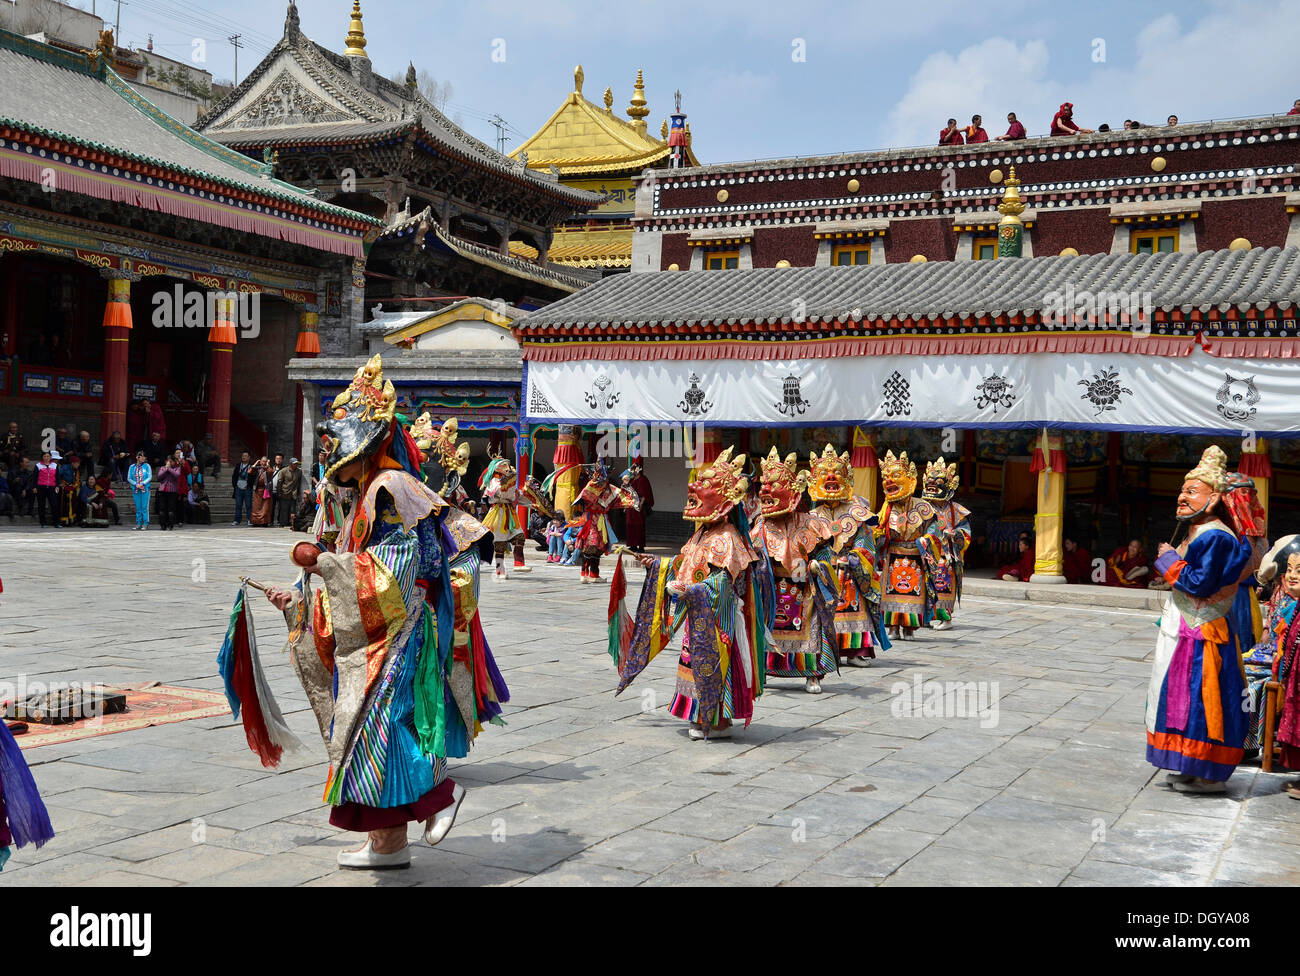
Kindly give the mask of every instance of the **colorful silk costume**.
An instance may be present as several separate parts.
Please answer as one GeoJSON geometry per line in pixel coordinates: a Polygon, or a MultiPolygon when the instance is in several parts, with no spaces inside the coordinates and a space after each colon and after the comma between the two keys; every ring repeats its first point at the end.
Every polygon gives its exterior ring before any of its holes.
{"type": "Polygon", "coordinates": [[[929,462],[922,483],[922,499],[930,504],[935,511],[942,549],[942,560],[936,563],[934,575],[934,588],[936,599],[934,615],[940,620],[950,620],[960,597],[964,567],[964,555],[971,541],[970,512],[952,499],[959,485],[959,478],[956,463],[946,464],[941,456],[936,462],[929,462]]]}
{"type": "MultiPolygon", "coordinates": [[[[1154,766],[1217,783],[1228,779],[1242,758],[1250,713],[1243,708],[1245,687],[1239,640],[1230,613],[1243,573],[1254,555],[1250,543],[1212,513],[1193,523],[1186,542],[1156,559],[1155,568],[1171,586],[1171,597],[1162,614],[1146,708],[1147,760],[1154,766]]],[[[1187,479],[1200,481],[1219,494],[1228,481],[1222,449],[1211,446],[1187,479]]]]}
{"type": "Polygon", "coordinates": [[[498,579],[506,577],[505,554],[513,548],[514,569],[519,572],[530,572],[524,561],[524,529],[519,520],[518,507],[529,504],[526,497],[521,497],[517,484],[514,466],[504,457],[496,455],[480,477],[479,486],[483,493],[483,501],[490,507],[482,523],[493,535],[495,555],[495,575],[498,579]]]}
{"type": "Polygon", "coordinates": [[[840,595],[832,623],[841,656],[851,659],[874,659],[876,649],[887,650],[890,645],[880,613],[881,585],[874,528],[879,523],[866,500],[852,493],[852,471],[849,452],[838,455],[829,443],[820,455],[810,454],[809,497],[820,503],[812,509],[812,514],[831,522],[833,534],[826,544],[829,551],[827,558],[835,565],[840,595]]]}
{"type": "Polygon", "coordinates": [[[11,848],[34,844],[38,849],[55,836],[49,816],[21,750],[5,722],[0,719],[0,871],[11,855],[11,848]]]}
{"type": "Polygon", "coordinates": [[[372,831],[426,819],[451,804],[453,783],[447,777],[447,759],[464,756],[485,722],[498,724],[508,692],[487,645],[477,611],[478,543],[487,530],[461,510],[449,505],[421,481],[422,452],[395,418],[393,386],[384,380],[379,356],[362,367],[317,430],[330,446],[325,476],[341,488],[355,490],[355,501],[337,530],[317,537],[319,588],[307,572],[299,580],[295,601],[285,610],[292,662],[313,709],[331,761],[324,799],[333,806],[330,822],[343,829],[372,831]],[[342,472],[359,460],[363,467],[355,481],[342,481],[342,472]]]}
{"type": "Polygon", "coordinates": [[[591,476],[576,499],[584,505],[575,542],[582,555],[582,580],[598,580],[600,557],[607,552],[618,542],[608,516],[609,511],[621,508],[631,510],[639,508],[640,500],[633,490],[610,483],[607,469],[602,460],[597,458],[591,476]]]}
{"type": "Polygon", "coordinates": [[[889,450],[880,466],[886,500],[879,517],[879,525],[875,528],[881,560],[882,595],[881,610],[885,625],[898,628],[905,636],[934,619],[937,600],[933,580],[944,559],[941,532],[934,509],[927,501],[913,497],[917,479],[915,464],[908,460],[906,452],[897,457],[889,450]]]}
{"type": "Polygon", "coordinates": [[[1243,657],[1251,708],[1250,721],[1245,743],[1246,750],[1262,749],[1261,725],[1265,717],[1265,685],[1270,681],[1278,681],[1285,689],[1294,665],[1295,642],[1286,649],[1284,639],[1293,620],[1300,592],[1300,536],[1292,535],[1279,540],[1265,557],[1256,575],[1261,583],[1275,585],[1272,594],[1262,606],[1262,636],[1243,657]]]}
{"type": "Polygon", "coordinates": [[[774,447],[761,464],[760,494],[763,515],[753,530],[753,543],[768,554],[775,581],[775,602],[771,644],[766,657],[767,676],[817,678],[838,669],[832,617],[839,598],[830,564],[814,556],[834,534],[833,524],[823,517],[796,510],[807,484],[806,472],[797,471],[797,456],[791,452],[783,462],[774,447]]]}
{"type": "Polygon", "coordinates": [[[754,703],[763,691],[771,618],[773,585],[769,565],[750,545],[750,529],[741,502],[747,489],[744,454],[733,459],[730,446],[711,462],[688,487],[688,501],[682,517],[695,522],[698,528],[674,559],[655,559],[648,569],[626,650],[614,646],[622,628],[611,627],[611,653],[619,663],[618,693],[622,692],[685,624],[675,692],[669,713],[698,725],[717,729],[735,718],[751,722],[754,703]],[[669,581],[680,584],[683,589],[673,613],[669,581]]]}

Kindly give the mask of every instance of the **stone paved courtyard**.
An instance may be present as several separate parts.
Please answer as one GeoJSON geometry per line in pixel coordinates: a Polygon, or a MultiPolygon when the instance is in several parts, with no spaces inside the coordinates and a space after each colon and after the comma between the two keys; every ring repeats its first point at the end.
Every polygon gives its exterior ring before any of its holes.
{"type": "MultiPolygon", "coordinates": [[[[1227,798],[1175,795],[1144,761],[1143,707],[1157,611],[1103,606],[1061,606],[1015,599],[1017,588],[984,582],[962,605],[955,630],[900,644],[874,667],[827,678],[823,696],[808,696],[796,680],[772,680],[751,726],[731,741],[691,743],[684,724],[668,716],[676,655],[666,651],[619,700],[605,642],[606,587],[580,586],[575,571],[551,568],[530,552],[536,571],[501,585],[484,580],[482,602],[486,633],[512,691],[507,729],[490,728],[452,775],[470,790],[455,830],[438,849],[415,845],[412,870],[377,874],[336,870],[335,854],[355,837],[330,828],[321,795],[327,765],[315,723],[285,656],[283,619],[257,594],[257,631],[272,687],[307,749],[276,772],[263,769],[227,715],[40,747],[26,752],[59,836],[43,849],[16,851],[0,885],[663,885],[701,883],[760,885],[1219,885],[1300,883],[1300,805],[1279,792],[1286,778],[1245,765],[1232,777],[1227,798]],[[920,681],[987,683],[997,716],[901,716],[896,683],[913,692],[920,681]]],[[[190,527],[172,534],[0,528],[0,682],[18,678],[220,689],[215,662],[240,573],[265,582],[289,582],[289,531],[190,527]]],[[[629,574],[634,598],[642,573],[629,574]]]]}

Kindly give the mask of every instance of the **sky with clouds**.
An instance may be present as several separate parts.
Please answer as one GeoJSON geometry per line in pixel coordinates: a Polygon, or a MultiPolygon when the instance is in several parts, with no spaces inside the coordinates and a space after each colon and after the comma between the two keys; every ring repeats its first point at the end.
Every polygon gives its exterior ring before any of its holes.
{"type": "MultiPolygon", "coordinates": [[[[964,123],[978,111],[991,135],[1005,131],[1005,113],[1015,110],[1032,135],[1045,134],[1059,102],[1074,102],[1076,123],[1093,128],[1104,121],[1118,129],[1126,117],[1159,124],[1173,111],[1185,122],[1286,112],[1300,95],[1295,53],[1300,34],[1300,0],[1099,0],[1086,4],[1008,0],[993,4],[934,0],[835,2],[828,0],[717,0],[695,4],[617,3],[606,0],[482,0],[470,3],[442,0],[362,0],[368,51],[377,72],[403,72],[408,62],[453,85],[450,113],[475,135],[492,143],[496,132],[487,120],[497,113],[510,124],[510,150],[539,127],[572,89],[574,65],[584,65],[586,95],[599,104],[606,85],[613,87],[616,111],[625,111],[638,67],[644,70],[652,133],[671,109],[672,92],[680,88],[700,160],[717,162],[932,144],[949,115],[964,123]]],[[[160,52],[185,58],[195,37],[207,38],[208,69],[224,79],[233,75],[231,32],[244,34],[239,67],[243,76],[282,34],[285,5],[281,0],[124,0],[119,43],[142,45],[150,32],[160,52]]],[[[336,52],[343,50],[352,0],[299,0],[302,30],[336,52]]],[[[113,0],[95,0],[99,15],[114,16],[113,0]]]]}

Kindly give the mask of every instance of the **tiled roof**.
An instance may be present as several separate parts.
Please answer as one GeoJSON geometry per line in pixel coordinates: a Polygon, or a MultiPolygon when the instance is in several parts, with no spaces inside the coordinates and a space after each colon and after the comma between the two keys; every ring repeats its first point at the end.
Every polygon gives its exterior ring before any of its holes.
{"type": "Polygon", "coordinates": [[[355,221],[374,222],[370,217],[328,203],[290,184],[262,177],[258,164],[200,134],[148,102],[110,69],[94,70],[82,58],[5,31],[0,31],[0,124],[112,154],[124,159],[149,163],[177,173],[221,182],[226,185],[355,221]]]}
{"type": "Polygon", "coordinates": [[[417,122],[440,149],[536,189],[589,208],[600,203],[599,195],[560,184],[551,174],[531,172],[455,125],[422,95],[373,72],[371,88],[363,85],[352,76],[353,59],[329,50],[287,25],[285,35],[233,91],[195,125],[227,145],[259,146],[326,141],[330,139],[364,138],[403,129],[417,122]],[[245,101],[252,103],[251,93],[272,69],[292,62],[353,118],[335,122],[287,126],[246,126],[239,123],[245,101]]]}
{"type": "Polygon", "coordinates": [[[639,273],[609,277],[576,294],[531,313],[519,324],[525,328],[677,325],[691,327],[746,322],[765,324],[832,321],[848,319],[937,318],[1031,314],[1051,308],[1052,294],[1094,292],[1150,294],[1154,310],[1203,311],[1275,307],[1287,309],[1300,301],[1300,248],[1269,248],[1135,256],[1131,254],[871,265],[845,267],[639,273]]]}

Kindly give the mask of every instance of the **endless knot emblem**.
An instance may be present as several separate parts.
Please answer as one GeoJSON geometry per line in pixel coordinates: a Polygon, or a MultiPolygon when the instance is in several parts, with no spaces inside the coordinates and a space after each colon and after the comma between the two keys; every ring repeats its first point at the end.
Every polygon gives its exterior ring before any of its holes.
{"type": "Polygon", "coordinates": [[[799,377],[794,375],[788,375],[783,382],[783,402],[773,404],[780,413],[792,417],[803,414],[810,405],[810,401],[803,398],[800,387],[801,381],[799,377]]]}
{"type": "Polygon", "coordinates": [[[1011,409],[1017,396],[1011,392],[1013,385],[1001,375],[993,374],[983,379],[977,387],[978,392],[974,399],[978,409],[983,410],[991,405],[995,415],[999,406],[1005,409],[1011,409]]]}
{"type": "Polygon", "coordinates": [[[689,377],[690,387],[685,392],[682,400],[677,405],[687,416],[701,416],[707,414],[713,405],[711,401],[706,400],[706,393],[699,388],[700,377],[692,372],[689,377]]]}
{"type": "Polygon", "coordinates": [[[1086,392],[1080,399],[1088,399],[1097,409],[1096,417],[1107,411],[1115,411],[1123,394],[1131,395],[1133,391],[1120,385],[1118,371],[1113,369],[1098,370],[1091,380],[1080,380],[1077,384],[1086,386],[1086,392]]]}
{"type": "Polygon", "coordinates": [[[910,415],[912,408],[910,397],[910,382],[903,377],[899,371],[895,370],[885,382],[883,386],[884,404],[887,416],[892,417],[897,416],[910,415]]]}

